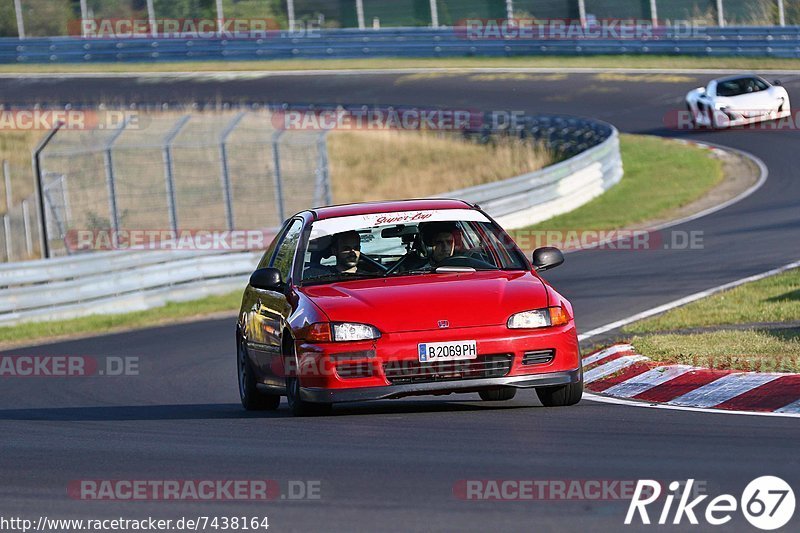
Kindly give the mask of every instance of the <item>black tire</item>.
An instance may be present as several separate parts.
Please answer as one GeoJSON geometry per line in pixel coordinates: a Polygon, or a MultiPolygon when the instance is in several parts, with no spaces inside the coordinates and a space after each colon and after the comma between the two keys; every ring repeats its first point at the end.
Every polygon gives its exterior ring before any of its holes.
{"type": "Polygon", "coordinates": [[[295,377],[286,377],[287,401],[293,416],[301,417],[314,416],[324,416],[329,415],[332,411],[332,404],[324,403],[313,403],[305,401],[299,398],[300,387],[299,382],[299,378],[295,377]]]}
{"type": "Polygon", "coordinates": [[[541,403],[546,407],[562,407],[571,406],[579,403],[582,397],[584,386],[582,381],[561,386],[553,387],[542,387],[536,388],[537,395],[541,403]]]}
{"type": "Polygon", "coordinates": [[[480,398],[484,401],[507,401],[512,399],[516,396],[517,389],[513,387],[500,387],[481,391],[479,393],[480,398]]]}
{"type": "Polygon", "coordinates": [[[691,105],[687,103],[687,109],[689,113],[690,117],[692,130],[693,129],[698,129],[697,116],[693,110],[692,106],[691,105]]]}
{"type": "Polygon", "coordinates": [[[237,343],[237,374],[239,385],[240,398],[242,405],[247,411],[277,410],[280,404],[281,395],[265,394],[258,390],[254,371],[253,370],[247,353],[247,349],[241,337],[237,343]]]}
{"type": "MultiPolygon", "coordinates": [[[[305,401],[300,398],[300,381],[298,377],[294,376],[286,376],[286,383],[287,402],[291,411],[293,416],[303,417],[304,416],[325,416],[330,414],[332,410],[332,404],[326,403],[314,403],[305,401]]],[[[294,345],[292,342],[291,347],[285,346],[285,350],[291,352],[286,354],[290,361],[297,358],[294,352],[294,345]]],[[[290,368],[295,365],[289,366],[285,364],[285,368],[290,368]]]]}

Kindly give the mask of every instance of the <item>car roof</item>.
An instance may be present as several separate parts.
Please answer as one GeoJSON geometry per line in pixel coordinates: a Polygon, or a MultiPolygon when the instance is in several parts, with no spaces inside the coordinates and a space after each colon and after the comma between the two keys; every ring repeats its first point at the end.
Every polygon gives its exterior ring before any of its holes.
{"type": "Polygon", "coordinates": [[[317,220],[349,216],[390,212],[426,210],[467,209],[474,209],[473,205],[461,200],[451,199],[410,199],[412,200],[386,201],[347,204],[316,208],[310,210],[317,220]]]}

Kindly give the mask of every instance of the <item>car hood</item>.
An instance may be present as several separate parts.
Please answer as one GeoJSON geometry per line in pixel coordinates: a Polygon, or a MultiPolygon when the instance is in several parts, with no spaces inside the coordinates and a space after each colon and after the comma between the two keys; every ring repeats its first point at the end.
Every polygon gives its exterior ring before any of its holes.
{"type": "Polygon", "coordinates": [[[391,333],[437,329],[439,321],[447,320],[450,328],[470,327],[505,324],[512,313],[548,306],[548,294],[541,280],[531,272],[515,272],[492,271],[488,272],[435,274],[351,281],[341,283],[304,287],[300,290],[327,314],[332,322],[355,322],[372,324],[385,333],[391,333]]]}

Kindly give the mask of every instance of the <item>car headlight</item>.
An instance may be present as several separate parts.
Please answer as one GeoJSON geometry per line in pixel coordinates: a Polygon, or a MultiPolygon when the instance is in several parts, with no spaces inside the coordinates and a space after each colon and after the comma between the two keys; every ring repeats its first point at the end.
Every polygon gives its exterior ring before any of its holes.
{"type": "Polygon", "coordinates": [[[367,324],[353,323],[334,323],[332,326],[332,340],[336,342],[371,340],[379,338],[381,335],[378,329],[373,326],[367,324]]]}
{"type": "Polygon", "coordinates": [[[514,314],[508,319],[507,326],[510,329],[533,329],[564,325],[569,323],[570,318],[565,309],[561,307],[550,307],[541,309],[526,311],[514,314]]]}

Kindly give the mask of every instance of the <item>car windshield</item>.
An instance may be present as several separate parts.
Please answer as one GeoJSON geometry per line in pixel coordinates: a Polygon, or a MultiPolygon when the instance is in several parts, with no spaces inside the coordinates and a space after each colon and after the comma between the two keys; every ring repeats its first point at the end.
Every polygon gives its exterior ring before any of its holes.
{"type": "Polygon", "coordinates": [[[723,97],[732,97],[755,92],[758,92],[766,87],[764,83],[754,78],[738,78],[738,79],[719,81],[717,88],[717,95],[723,97]]]}
{"type": "Polygon", "coordinates": [[[305,253],[302,279],[304,285],[383,277],[421,275],[454,271],[523,270],[527,268],[524,258],[505,233],[479,211],[466,209],[382,213],[326,219],[313,223],[309,240],[305,253]]]}

